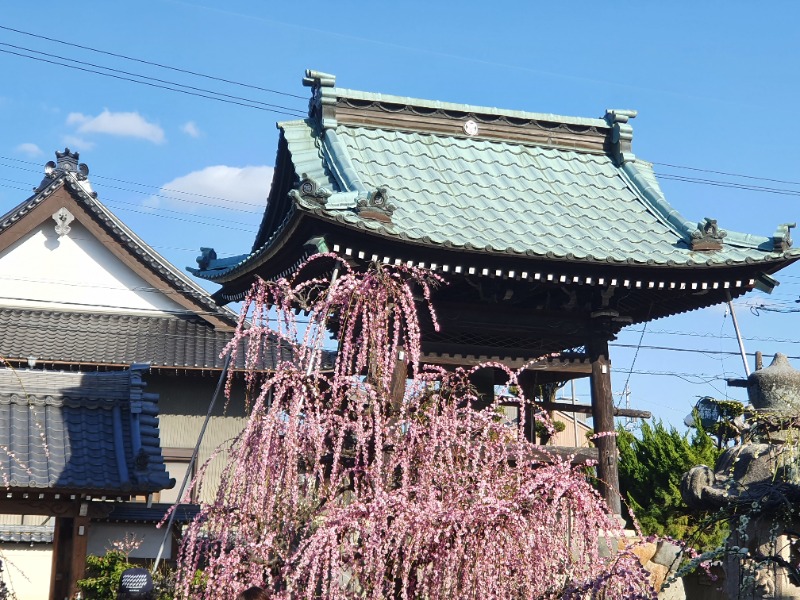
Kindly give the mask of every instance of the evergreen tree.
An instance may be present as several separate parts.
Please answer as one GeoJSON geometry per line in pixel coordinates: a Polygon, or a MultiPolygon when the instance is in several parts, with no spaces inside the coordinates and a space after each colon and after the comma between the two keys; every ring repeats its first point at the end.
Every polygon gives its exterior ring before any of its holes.
{"type": "Polygon", "coordinates": [[[705,464],[713,467],[720,452],[715,442],[698,423],[692,435],[679,433],[673,426],[667,429],[660,420],[651,425],[643,423],[638,436],[622,428],[618,428],[619,470],[621,493],[638,520],[644,533],[670,537],[687,541],[697,548],[708,548],[717,546],[725,534],[724,526],[711,519],[709,515],[698,514],[689,510],[681,499],[680,484],[683,474],[696,465],[705,464]]]}

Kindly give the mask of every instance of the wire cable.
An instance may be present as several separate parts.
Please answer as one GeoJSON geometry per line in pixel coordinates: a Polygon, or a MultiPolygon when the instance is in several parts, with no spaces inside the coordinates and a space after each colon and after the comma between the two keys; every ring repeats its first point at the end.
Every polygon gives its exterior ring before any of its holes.
{"type": "MultiPolygon", "coordinates": [[[[39,57],[24,54],[10,50],[0,48],[0,53],[10,54],[29,59],[86,72],[156,88],[166,90],[240,106],[275,113],[282,114],[293,117],[304,117],[306,115],[300,111],[288,108],[284,110],[255,105],[248,102],[242,102],[234,100],[192,91],[187,89],[174,88],[169,86],[115,74],[70,64],[39,57]]],[[[212,94],[217,92],[208,92],[212,94]]]]}
{"type": "Polygon", "coordinates": [[[6,26],[0,25],[0,29],[80,49],[109,56],[165,69],[180,73],[187,74],[211,80],[256,90],[304,100],[308,100],[306,97],[286,92],[245,83],[220,77],[150,61],[113,52],[99,49],[25,31],[6,26]]]}
{"type": "Polygon", "coordinates": [[[193,91],[207,93],[234,100],[238,100],[273,108],[295,112],[299,112],[299,116],[305,116],[302,112],[296,109],[279,105],[272,104],[238,96],[231,95],[216,91],[152,77],[114,68],[49,53],[8,43],[0,42],[0,46],[4,46],[39,55],[66,61],[77,64],[104,70],[115,73],[139,78],[146,81],[150,81],[178,87],[193,91]]]}
{"type": "Polygon", "coordinates": [[[653,165],[663,166],[676,169],[680,169],[726,176],[777,183],[791,185],[796,185],[800,186],[800,181],[796,181],[770,178],[759,176],[707,169],[683,165],[678,165],[669,163],[653,162],[653,165]]]}

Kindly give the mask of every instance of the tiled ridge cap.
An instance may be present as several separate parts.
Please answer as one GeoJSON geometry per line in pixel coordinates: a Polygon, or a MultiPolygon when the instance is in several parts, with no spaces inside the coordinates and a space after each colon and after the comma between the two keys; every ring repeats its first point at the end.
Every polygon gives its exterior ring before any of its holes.
{"type": "Polygon", "coordinates": [[[454,119],[461,119],[470,116],[485,122],[501,120],[511,123],[526,124],[534,124],[544,127],[558,125],[562,125],[578,133],[582,133],[593,128],[605,135],[610,127],[604,118],[588,118],[499,108],[431,100],[354,90],[334,87],[335,88],[323,88],[322,97],[335,97],[338,106],[350,106],[354,108],[376,107],[388,112],[398,112],[404,108],[423,117],[435,114],[454,119]]]}
{"type": "MultiPolygon", "coordinates": [[[[303,84],[312,88],[312,97],[309,104],[309,117],[319,123],[324,131],[333,130],[340,124],[415,131],[439,135],[502,140],[595,152],[619,154],[618,117],[622,115],[635,116],[635,111],[607,111],[603,118],[584,118],[438,101],[353,90],[335,87],[335,76],[307,69],[303,84]]],[[[625,125],[628,146],[630,139],[630,127],[625,125]]]]}

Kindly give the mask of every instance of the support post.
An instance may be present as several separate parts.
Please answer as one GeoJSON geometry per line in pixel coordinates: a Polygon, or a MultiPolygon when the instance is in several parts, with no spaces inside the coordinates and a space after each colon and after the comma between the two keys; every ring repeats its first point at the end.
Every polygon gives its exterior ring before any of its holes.
{"type": "Polygon", "coordinates": [[[396,414],[400,412],[405,395],[406,385],[406,381],[408,377],[408,367],[406,362],[405,347],[399,346],[397,352],[394,368],[390,385],[391,402],[393,410],[396,414]]]}
{"type": "MultiPolygon", "coordinates": [[[[611,385],[610,364],[608,346],[608,337],[599,333],[594,335],[587,345],[592,367],[591,382],[592,413],[594,422],[594,430],[596,434],[615,432],[613,395],[611,385]]],[[[621,501],[619,493],[619,484],[616,437],[611,434],[594,439],[599,455],[597,470],[600,492],[612,512],[617,515],[621,514],[621,501]]]]}
{"type": "Polygon", "coordinates": [[[481,410],[491,405],[494,400],[495,373],[493,367],[485,367],[474,372],[470,377],[470,381],[475,387],[479,398],[473,406],[476,410],[481,410]]]}
{"type": "Polygon", "coordinates": [[[54,600],[67,600],[75,597],[78,591],[77,581],[83,578],[85,573],[90,517],[86,514],[72,517],[56,517],[53,546],[52,568],[50,594],[50,598],[54,600]]]}

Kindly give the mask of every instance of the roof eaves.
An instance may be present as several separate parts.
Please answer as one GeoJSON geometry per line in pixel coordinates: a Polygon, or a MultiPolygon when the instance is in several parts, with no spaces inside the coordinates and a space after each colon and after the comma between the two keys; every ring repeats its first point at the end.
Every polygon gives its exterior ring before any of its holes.
{"type": "Polygon", "coordinates": [[[187,267],[188,271],[197,277],[222,284],[232,281],[245,270],[256,268],[268,260],[276,250],[280,248],[289,238],[292,232],[299,222],[299,217],[306,211],[298,210],[293,204],[284,219],[268,239],[261,247],[247,255],[240,255],[243,257],[238,263],[223,269],[216,270],[187,267]]]}
{"type": "MultiPolygon", "coordinates": [[[[661,190],[651,163],[646,162],[639,159],[623,162],[621,170],[625,177],[631,182],[632,186],[649,205],[657,216],[672,227],[687,243],[691,244],[692,235],[698,228],[698,223],[687,220],[669,203],[661,190]]],[[[775,251],[775,236],[771,237],[725,230],[724,244],[739,248],[759,250],[764,252],[775,253],[775,258],[781,258],[781,253],[775,251]]],[[[788,238],[788,230],[784,233],[788,238]]]]}

